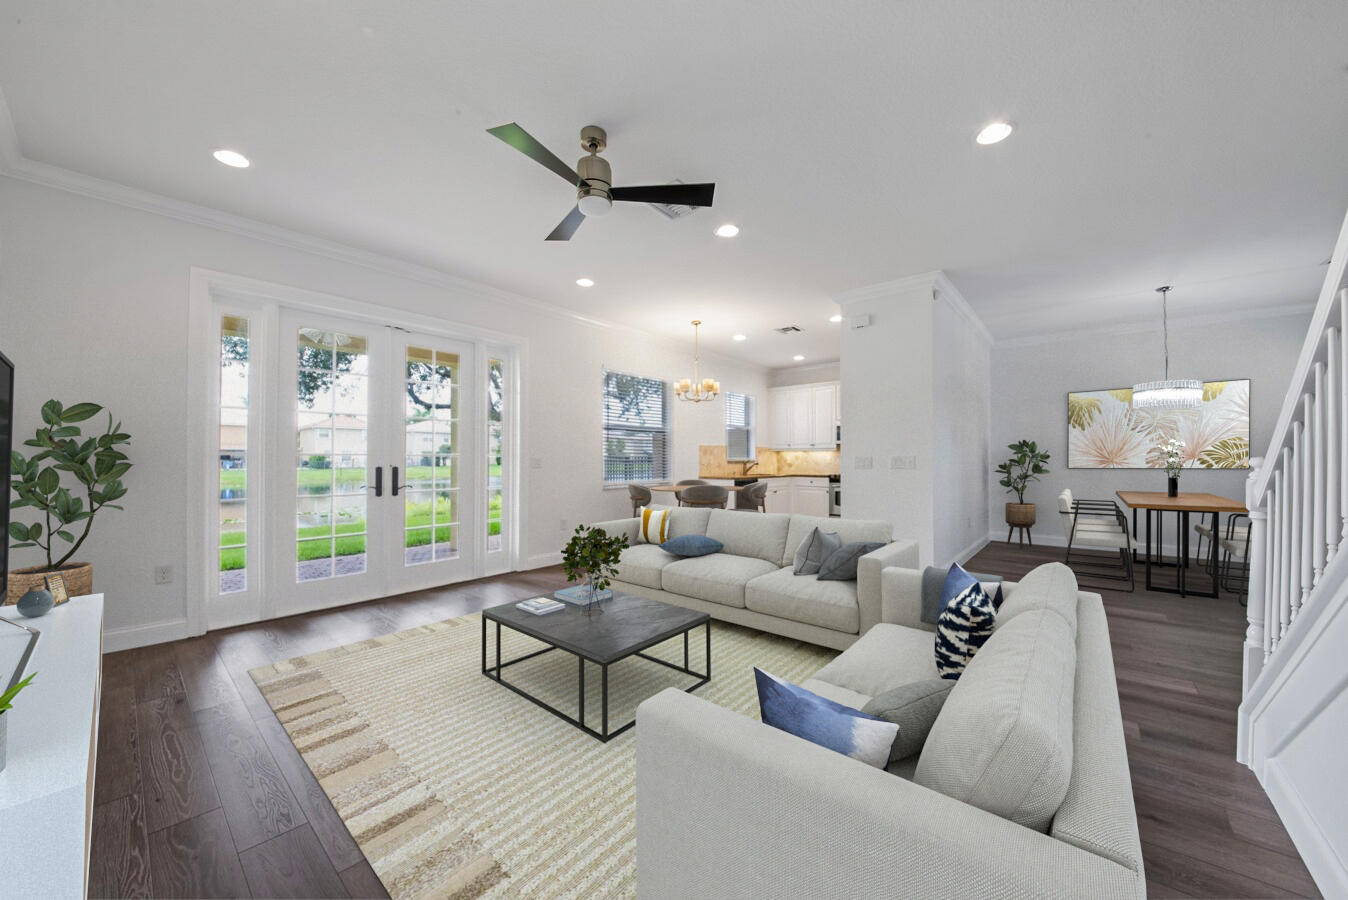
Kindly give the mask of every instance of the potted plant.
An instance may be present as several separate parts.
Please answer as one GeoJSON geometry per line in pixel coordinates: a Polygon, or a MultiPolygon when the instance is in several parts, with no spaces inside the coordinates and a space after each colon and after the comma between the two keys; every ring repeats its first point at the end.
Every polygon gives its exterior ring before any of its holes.
{"type": "Polygon", "coordinates": [[[1179,477],[1184,464],[1183,453],[1186,443],[1177,439],[1171,438],[1162,443],[1159,448],[1161,454],[1163,465],[1167,473],[1167,495],[1175,498],[1178,494],[1179,477]]]}
{"type": "Polygon", "coordinates": [[[563,568],[569,581],[585,580],[589,599],[588,607],[593,608],[600,592],[607,588],[616,574],[622,551],[628,547],[629,541],[626,535],[610,536],[600,528],[578,525],[563,552],[563,568]]]}
{"type": "Polygon", "coordinates": [[[86,438],[77,424],[104,411],[97,403],[80,403],[67,407],[51,399],[40,408],[43,425],[24,445],[35,449],[31,456],[12,451],[12,510],[32,508],[40,520],[29,525],[13,520],[8,527],[13,549],[37,547],[45,552],[46,564],[11,570],[8,577],[8,595],[17,599],[33,588],[45,588],[48,574],[62,573],[70,596],[92,593],[92,564],[72,561],[89,535],[95,515],[105,507],[123,509],[115,502],[127,494],[121,478],[133,465],[119,448],[129,443],[131,439],[109,415],[107,429],[86,438]],[[72,479],[78,484],[73,491],[62,482],[72,479]]]}
{"type": "Polygon", "coordinates": [[[1050,453],[1038,450],[1036,441],[1022,440],[1007,446],[1014,456],[997,466],[997,471],[1002,477],[999,483],[1017,498],[1015,502],[1007,502],[1005,506],[1005,518],[1009,528],[1030,528],[1036,523],[1036,506],[1032,503],[1025,503],[1024,495],[1028,485],[1050,471],[1045,465],[1050,458],[1050,453]]]}
{"type": "Polygon", "coordinates": [[[7,732],[7,717],[4,713],[12,708],[12,702],[18,693],[32,681],[37,673],[33,673],[23,680],[16,683],[0,695],[0,772],[5,768],[6,760],[7,732]]]}

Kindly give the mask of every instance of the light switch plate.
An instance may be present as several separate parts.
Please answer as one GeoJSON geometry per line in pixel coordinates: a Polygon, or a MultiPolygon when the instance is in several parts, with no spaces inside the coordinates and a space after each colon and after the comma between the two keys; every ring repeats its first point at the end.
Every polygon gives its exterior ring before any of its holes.
{"type": "Polygon", "coordinates": [[[873,468],[873,457],[869,456],[856,456],[854,464],[854,468],[858,470],[868,470],[873,468]]]}
{"type": "Polygon", "coordinates": [[[916,460],[915,456],[909,455],[896,455],[891,457],[890,469],[916,469],[916,460]]]}

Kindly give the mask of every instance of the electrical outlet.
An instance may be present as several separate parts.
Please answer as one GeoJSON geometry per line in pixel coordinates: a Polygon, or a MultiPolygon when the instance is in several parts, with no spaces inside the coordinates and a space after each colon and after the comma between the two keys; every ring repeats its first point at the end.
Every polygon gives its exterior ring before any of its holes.
{"type": "Polygon", "coordinates": [[[868,470],[873,468],[873,457],[869,456],[856,456],[854,464],[854,468],[858,470],[868,470]]]}
{"type": "Polygon", "coordinates": [[[163,585],[172,583],[173,579],[173,569],[171,565],[155,566],[154,573],[154,580],[156,585],[163,585]]]}
{"type": "Polygon", "coordinates": [[[565,518],[559,519],[559,527],[562,533],[569,533],[569,521],[565,518]]]}
{"type": "Polygon", "coordinates": [[[896,455],[891,457],[890,466],[891,469],[916,469],[916,460],[915,456],[907,455],[896,455]]]}
{"type": "Polygon", "coordinates": [[[543,468],[543,460],[538,457],[530,457],[530,468],[534,470],[539,470],[543,468]]]}

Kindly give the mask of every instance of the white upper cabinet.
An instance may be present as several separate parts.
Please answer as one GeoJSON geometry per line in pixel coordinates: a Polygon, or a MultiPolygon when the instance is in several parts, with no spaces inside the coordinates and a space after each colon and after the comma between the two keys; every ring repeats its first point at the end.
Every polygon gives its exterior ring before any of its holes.
{"type": "Polygon", "coordinates": [[[836,445],[839,408],[839,384],[834,382],[774,388],[769,390],[770,425],[769,444],[772,449],[833,449],[836,445]]]}

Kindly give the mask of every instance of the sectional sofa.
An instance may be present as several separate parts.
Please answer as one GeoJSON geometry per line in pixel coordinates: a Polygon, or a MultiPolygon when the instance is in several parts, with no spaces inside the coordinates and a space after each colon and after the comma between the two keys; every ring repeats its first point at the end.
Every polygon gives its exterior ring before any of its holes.
{"type": "MultiPolygon", "coordinates": [[[[637,891],[642,898],[691,897],[1045,897],[1144,898],[1145,880],[1105,611],[1099,594],[1079,592],[1070,569],[1052,563],[1003,588],[1005,598],[992,635],[951,690],[919,755],[896,762],[886,772],[672,688],[640,704],[637,715],[637,891]]],[[[932,624],[923,620],[920,571],[896,567],[882,571],[880,621],[803,686],[858,709],[872,696],[899,686],[936,677],[932,624]]]]}
{"type": "Polygon", "coordinates": [[[608,534],[626,534],[633,543],[623,554],[613,589],[657,599],[708,613],[714,618],[836,649],[845,649],[881,619],[881,573],[887,566],[918,566],[918,546],[912,541],[891,542],[893,526],[888,522],[684,507],[671,509],[667,537],[700,533],[722,542],[723,551],[705,556],[681,559],[650,543],[635,543],[640,519],[635,517],[596,524],[608,534]],[[793,575],[795,551],[815,527],[838,533],[843,543],[884,541],[887,545],[860,558],[856,581],[820,581],[813,575],[793,575]]]}

